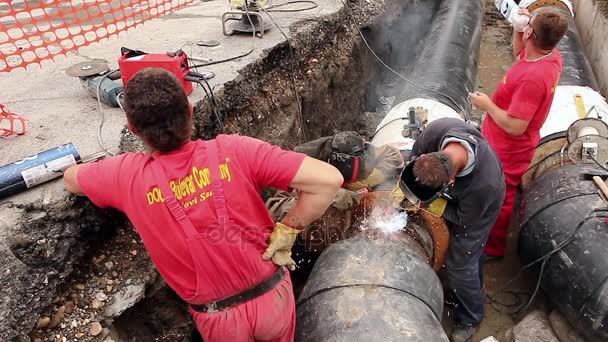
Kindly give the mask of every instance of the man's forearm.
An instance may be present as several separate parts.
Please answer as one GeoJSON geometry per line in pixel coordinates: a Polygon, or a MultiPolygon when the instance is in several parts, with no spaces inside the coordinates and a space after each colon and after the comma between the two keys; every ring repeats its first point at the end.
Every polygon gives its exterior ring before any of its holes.
{"type": "Polygon", "coordinates": [[[312,193],[300,192],[296,202],[292,209],[287,212],[285,216],[280,222],[294,229],[302,229],[323,215],[332,202],[335,191],[331,195],[329,190],[328,193],[312,193]]]}
{"type": "Polygon", "coordinates": [[[293,208],[286,214],[281,223],[293,228],[299,229],[303,228],[322,215],[332,202],[338,190],[343,183],[343,178],[339,171],[329,164],[306,156],[302,163],[289,187],[296,188],[299,192],[298,198],[293,208]]]}
{"type": "Polygon", "coordinates": [[[524,133],[528,125],[528,122],[517,118],[511,115],[505,110],[502,109],[492,102],[489,109],[487,111],[488,115],[490,115],[494,121],[499,126],[509,134],[514,136],[518,136],[524,133]]]}
{"type": "Polygon", "coordinates": [[[509,116],[508,112],[502,109],[492,102],[490,106],[487,111],[488,115],[490,115],[494,121],[495,122],[502,128],[506,130],[509,125],[509,116]]]}

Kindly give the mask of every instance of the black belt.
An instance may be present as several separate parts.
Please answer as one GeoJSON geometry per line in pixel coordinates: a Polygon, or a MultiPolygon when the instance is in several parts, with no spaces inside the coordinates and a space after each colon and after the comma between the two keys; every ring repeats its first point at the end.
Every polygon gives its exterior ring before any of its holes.
{"type": "Polygon", "coordinates": [[[275,273],[271,276],[255,286],[223,299],[204,304],[191,304],[191,306],[195,311],[203,313],[212,313],[222,311],[256,298],[272,290],[282,279],[285,273],[285,267],[279,267],[275,273]]]}

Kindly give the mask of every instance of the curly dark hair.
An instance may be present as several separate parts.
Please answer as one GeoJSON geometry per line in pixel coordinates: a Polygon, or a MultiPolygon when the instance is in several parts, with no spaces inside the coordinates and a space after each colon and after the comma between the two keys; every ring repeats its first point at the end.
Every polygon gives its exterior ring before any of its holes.
{"type": "Polygon", "coordinates": [[[158,152],[165,153],[179,149],[191,139],[192,129],[191,107],[187,96],[182,86],[175,76],[166,70],[157,68],[146,68],[136,73],[129,81],[124,94],[124,107],[128,120],[135,130],[137,135],[150,147],[158,152]]]}
{"type": "Polygon", "coordinates": [[[538,12],[533,18],[530,23],[534,32],[534,39],[535,45],[544,50],[549,50],[554,48],[566,33],[568,29],[568,20],[566,16],[556,10],[546,9],[538,12]]]}

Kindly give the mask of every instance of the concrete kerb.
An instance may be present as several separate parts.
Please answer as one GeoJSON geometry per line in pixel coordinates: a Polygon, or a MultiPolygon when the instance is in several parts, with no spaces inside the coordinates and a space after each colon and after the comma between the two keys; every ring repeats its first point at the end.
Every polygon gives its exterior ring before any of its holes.
{"type": "MultiPolygon", "coordinates": [[[[96,100],[86,93],[78,81],[65,75],[64,71],[68,66],[85,60],[85,56],[93,58],[103,58],[109,61],[111,68],[115,68],[121,46],[157,53],[183,49],[189,55],[212,60],[222,59],[245,51],[254,45],[252,54],[237,60],[203,68],[217,75],[210,82],[213,88],[237,79],[244,67],[267,55],[269,50],[286,40],[276,28],[267,32],[262,40],[246,35],[226,37],[221,34],[220,16],[228,7],[224,1],[196,3],[175,13],[149,22],[114,39],[97,43],[81,49],[79,53],[44,62],[41,68],[32,65],[26,70],[18,70],[0,75],[2,87],[2,103],[28,119],[28,131],[26,135],[0,141],[0,164],[5,164],[70,141],[76,144],[82,156],[99,151],[97,131],[104,114],[105,120],[102,136],[106,147],[118,146],[122,140],[130,138],[124,129],[125,119],[122,110],[105,107],[100,112],[96,100]],[[213,48],[199,47],[194,44],[201,39],[216,39],[223,43],[213,48]]],[[[3,286],[0,290],[0,339],[5,340],[28,333],[36,320],[35,313],[48,304],[55,289],[70,272],[73,265],[84,252],[81,236],[82,227],[97,231],[114,219],[101,214],[87,201],[71,197],[64,191],[62,181],[56,180],[4,200],[0,204],[0,276],[3,286]],[[37,255],[41,260],[33,261],[37,255]]],[[[319,8],[310,11],[297,13],[274,13],[273,17],[287,34],[291,34],[287,27],[303,20],[320,18],[338,13],[343,6],[340,0],[319,1],[319,8]]],[[[200,103],[205,94],[197,87],[190,98],[193,103],[200,103]]]]}

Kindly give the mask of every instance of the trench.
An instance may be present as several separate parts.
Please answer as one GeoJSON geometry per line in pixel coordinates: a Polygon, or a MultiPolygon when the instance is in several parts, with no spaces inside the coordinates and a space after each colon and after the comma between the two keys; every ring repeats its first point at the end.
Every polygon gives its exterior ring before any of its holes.
{"type": "MultiPolygon", "coordinates": [[[[356,131],[370,139],[392,100],[398,92],[399,82],[379,65],[359,36],[357,25],[378,55],[402,73],[407,72],[426,33],[438,2],[396,1],[377,2],[359,1],[338,13],[313,21],[298,22],[290,28],[293,34],[290,44],[282,43],[267,51],[264,57],[242,69],[238,78],[222,85],[215,91],[223,117],[223,132],[219,127],[206,100],[195,104],[195,138],[211,138],[220,133],[235,133],[257,137],[286,148],[342,130],[356,131]],[[408,38],[399,42],[399,36],[408,38]],[[301,106],[298,110],[298,96],[301,106]]],[[[138,236],[122,215],[112,211],[113,228],[104,230],[103,236],[97,231],[92,233],[86,254],[74,267],[74,271],[55,292],[49,306],[39,313],[44,327],[33,329],[28,336],[35,341],[54,341],[59,338],[101,341],[149,341],[156,340],[189,341],[194,327],[185,303],[159,278],[138,236]],[[104,316],[113,300],[130,289],[138,289],[136,298],[122,295],[123,302],[118,317],[104,316]],[[100,321],[103,328],[99,334],[91,337],[90,323],[100,321]]],[[[141,151],[145,148],[126,128],[122,133],[121,151],[141,151]]],[[[294,283],[297,288],[303,286],[304,277],[294,283]]]]}
{"type": "MultiPolygon", "coordinates": [[[[216,92],[223,117],[224,133],[235,133],[252,136],[289,148],[309,140],[328,135],[338,130],[354,130],[371,140],[378,125],[403,87],[402,81],[379,65],[354,28],[358,25],[374,51],[393,68],[406,76],[413,72],[413,63],[429,30],[431,20],[439,1],[406,1],[390,0],[382,6],[375,2],[358,1],[351,6],[352,13],[345,9],[335,15],[316,21],[299,23],[290,28],[295,32],[290,42],[277,45],[261,59],[243,68],[240,77],[221,86],[216,92]],[[297,97],[301,99],[301,112],[298,108],[297,97]]],[[[198,339],[191,335],[194,326],[188,314],[186,304],[177,297],[158,276],[138,236],[121,215],[115,214],[115,229],[106,230],[106,235],[92,234],[92,242],[83,260],[74,266],[74,272],[55,293],[51,304],[39,316],[53,319],[60,310],[65,319],[53,328],[34,328],[29,335],[33,341],[54,341],[59,336],[81,340],[108,341],[189,341],[198,339]],[[135,300],[126,302],[119,316],[103,320],[103,331],[93,339],[88,333],[88,323],[98,320],[107,303],[105,299],[92,304],[100,292],[117,293],[119,288],[142,288],[135,300]],[[77,315],[85,324],[72,327],[70,317],[77,315]]],[[[508,26],[502,22],[491,0],[485,0],[486,12],[477,83],[478,89],[490,94],[505,70],[512,62],[509,52],[508,26]]],[[[515,233],[509,235],[509,246],[505,267],[486,266],[488,291],[497,288],[516,272],[519,265],[514,246],[516,237],[515,233]]],[[[195,105],[195,138],[210,138],[222,132],[211,114],[209,103],[202,101],[195,105]]],[[[487,317],[477,338],[493,335],[499,338],[517,322],[509,316],[487,306],[487,317]]],[[[143,149],[137,139],[125,129],[121,143],[122,151],[138,151],[143,149]]],[[[514,284],[517,290],[529,290],[533,284],[533,279],[525,279],[514,284]]],[[[293,281],[297,291],[306,279],[305,275],[293,281]]],[[[541,296],[531,308],[546,306],[541,296]]],[[[482,113],[473,111],[473,118],[479,121],[482,113]]]]}

